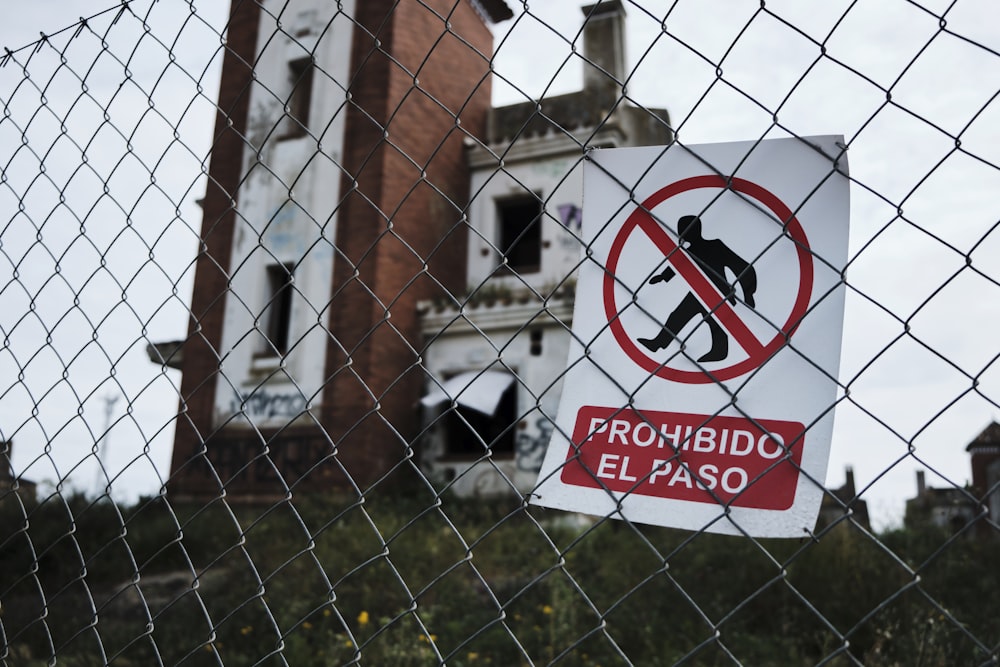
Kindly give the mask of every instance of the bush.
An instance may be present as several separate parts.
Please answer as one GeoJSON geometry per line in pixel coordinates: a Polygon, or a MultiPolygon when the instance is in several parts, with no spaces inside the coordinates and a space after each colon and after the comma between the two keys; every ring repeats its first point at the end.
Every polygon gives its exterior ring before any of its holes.
{"type": "Polygon", "coordinates": [[[996,591],[1000,585],[998,540],[955,538],[932,531],[887,533],[878,539],[844,524],[811,541],[765,541],[688,533],[606,520],[576,520],[571,515],[523,507],[519,499],[475,500],[412,495],[358,499],[341,496],[313,496],[266,507],[174,506],[161,499],[147,499],[130,508],[59,495],[26,507],[8,496],[0,501],[0,587],[8,658],[15,664],[43,664],[56,656],[60,664],[296,665],[305,667],[347,664],[403,665],[634,664],[761,665],[816,664],[926,665],[980,664],[1000,640],[996,591]]]}

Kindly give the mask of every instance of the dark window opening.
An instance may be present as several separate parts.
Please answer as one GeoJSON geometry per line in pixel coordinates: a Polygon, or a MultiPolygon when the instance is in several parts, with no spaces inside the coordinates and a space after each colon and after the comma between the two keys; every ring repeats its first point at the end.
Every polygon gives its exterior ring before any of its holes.
{"type": "Polygon", "coordinates": [[[478,457],[484,455],[488,447],[494,455],[513,455],[515,442],[517,383],[513,383],[502,394],[496,411],[492,416],[459,405],[449,410],[444,416],[444,424],[447,454],[457,456],[471,456],[478,457]]]}
{"type": "Polygon", "coordinates": [[[301,136],[307,133],[309,122],[309,115],[312,95],[314,66],[311,58],[304,58],[289,62],[289,76],[291,88],[286,104],[288,116],[286,130],[283,136],[287,138],[301,136]]]}
{"type": "Polygon", "coordinates": [[[540,329],[533,329],[530,333],[530,346],[529,351],[531,356],[541,356],[543,351],[543,347],[542,343],[543,339],[543,331],[540,329]]]}
{"type": "Polygon", "coordinates": [[[499,230],[498,247],[506,258],[508,267],[514,271],[522,273],[538,272],[541,268],[542,230],[541,220],[542,212],[542,202],[535,194],[529,196],[499,201],[497,207],[499,230]]]}
{"type": "Polygon", "coordinates": [[[276,264],[267,266],[267,293],[268,299],[263,312],[263,329],[267,339],[263,353],[266,356],[277,355],[282,356],[287,353],[290,341],[291,313],[292,300],[294,291],[293,286],[293,276],[291,267],[283,264],[276,264]]]}

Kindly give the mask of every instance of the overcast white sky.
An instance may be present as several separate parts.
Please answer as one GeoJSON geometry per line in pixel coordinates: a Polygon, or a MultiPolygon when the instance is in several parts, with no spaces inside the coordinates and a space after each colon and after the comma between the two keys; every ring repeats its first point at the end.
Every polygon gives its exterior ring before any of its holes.
{"type": "MultiPolygon", "coordinates": [[[[999,205],[1000,105],[992,100],[1000,86],[1000,27],[990,0],[867,0],[812,3],[729,0],[714,3],[652,0],[628,7],[629,95],[636,103],[668,108],[681,141],[689,144],[795,135],[842,134],[847,138],[853,180],[849,283],[841,376],[850,396],[838,406],[828,484],[837,486],[851,464],[880,527],[901,519],[903,499],[914,494],[914,470],[925,466],[960,486],[970,478],[966,444],[1000,414],[1000,373],[995,328],[1000,319],[999,205]]],[[[140,22],[126,15],[109,31],[107,52],[87,30],[104,33],[114,13],[98,18],[77,40],[64,33],[53,42],[66,48],[67,71],[49,48],[33,57],[26,83],[16,62],[0,69],[0,98],[11,101],[12,121],[0,122],[0,156],[13,189],[0,186],[4,228],[0,232],[0,323],[10,339],[0,356],[0,434],[15,441],[15,469],[36,480],[69,479],[73,488],[94,489],[93,445],[105,428],[104,398],[125,394],[114,406],[107,458],[119,499],[154,491],[168,471],[178,377],[145,361],[145,341],[183,337],[200,216],[194,202],[205,190],[199,171],[208,149],[219,59],[217,36],[228,2],[197,2],[164,1],[131,3],[137,14],[150,11],[149,32],[126,65],[139,86],[118,87],[127,61],[142,31],[140,22]],[[30,116],[43,93],[49,107],[72,118],[65,136],[52,115],[30,116]],[[123,134],[106,124],[95,100],[112,100],[106,111],[123,134]],[[160,79],[172,41],[177,64],[160,79]],[[30,221],[17,212],[20,188],[30,221]],[[30,146],[20,146],[20,134],[29,125],[30,146]],[[101,227],[102,211],[117,224],[101,227]],[[79,100],[83,78],[90,94],[79,100]]],[[[549,0],[497,27],[498,38],[510,30],[497,55],[496,71],[531,96],[579,89],[582,72],[569,44],[583,23],[578,1],[549,0]]],[[[4,13],[0,43],[13,49],[110,6],[112,2],[41,0],[4,13]]],[[[493,85],[496,104],[521,101],[524,94],[498,81],[493,85]]],[[[932,486],[948,483],[931,474],[932,486]]],[[[14,56],[23,65],[29,51],[14,56]]]]}

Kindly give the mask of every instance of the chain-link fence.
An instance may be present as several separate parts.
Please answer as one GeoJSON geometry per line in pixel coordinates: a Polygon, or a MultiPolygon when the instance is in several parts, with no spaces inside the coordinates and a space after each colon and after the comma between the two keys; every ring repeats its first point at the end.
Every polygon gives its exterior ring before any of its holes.
{"type": "MultiPolygon", "coordinates": [[[[0,495],[0,660],[9,665],[486,665],[749,664],[997,665],[1000,661],[1000,440],[997,356],[1000,153],[1000,33],[987,0],[798,3],[606,1],[585,5],[559,0],[538,7],[509,0],[233,0],[231,8],[191,1],[129,0],[75,22],[40,5],[21,8],[3,34],[25,47],[7,49],[0,62],[0,333],[0,441],[4,442],[0,495]],[[850,162],[850,241],[845,264],[815,248],[810,261],[835,271],[846,312],[836,394],[821,411],[835,417],[828,477],[797,482],[823,492],[819,519],[796,539],[756,539],[730,513],[739,498],[701,497],[694,531],[644,525],[617,510],[637,488],[610,489],[603,460],[588,484],[616,496],[614,511],[594,516],[536,507],[542,461],[554,434],[584,447],[556,418],[568,370],[598,355],[596,341],[573,331],[575,305],[604,302],[576,279],[593,259],[594,192],[584,192],[583,172],[597,150],[650,146],[681,152],[706,143],[742,141],[748,155],[771,138],[805,144],[814,135],[839,135],[850,162]]],[[[680,351],[657,364],[703,374],[726,395],[712,415],[738,415],[750,392],[713,375],[735,350],[717,307],[696,305],[680,329],[651,311],[648,324],[671,334],[646,344],[680,351]]],[[[793,349],[796,340],[766,313],[770,279],[765,250],[723,282],[793,349]]],[[[812,388],[779,378],[768,392],[791,398],[812,388]]],[[[636,406],[640,390],[619,385],[616,411],[636,406]]],[[[642,203],[636,183],[624,183],[623,206],[642,203]]],[[[647,282],[667,283],[674,270],[660,265],[647,282]]],[[[704,210],[705,236],[720,236],[704,210]]],[[[685,461],[679,435],[670,461],[685,461]]]]}

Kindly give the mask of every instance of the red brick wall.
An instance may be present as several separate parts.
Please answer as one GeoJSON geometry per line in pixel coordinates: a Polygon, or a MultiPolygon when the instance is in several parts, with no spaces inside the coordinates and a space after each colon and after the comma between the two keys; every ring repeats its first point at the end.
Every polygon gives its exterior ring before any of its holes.
{"type": "Polygon", "coordinates": [[[971,458],[972,484],[974,491],[977,495],[982,495],[989,491],[990,487],[987,470],[990,465],[1000,458],[1000,443],[991,443],[983,445],[970,447],[971,458]]]}
{"type": "Polygon", "coordinates": [[[493,37],[466,0],[403,0],[397,3],[384,1],[359,3],[358,19],[374,36],[356,29],[352,70],[358,73],[351,90],[355,106],[348,112],[344,161],[349,175],[343,181],[345,200],[339,215],[334,280],[334,295],[330,310],[331,345],[326,369],[332,380],[324,395],[323,421],[338,444],[338,457],[359,484],[366,486],[403,461],[407,446],[417,433],[417,407],[424,380],[419,361],[421,341],[415,307],[417,300],[448,295],[434,280],[458,296],[464,291],[466,234],[461,215],[468,199],[469,178],[462,145],[464,132],[483,137],[490,100],[488,62],[493,37]]]}
{"type": "Polygon", "coordinates": [[[425,380],[418,364],[420,339],[415,307],[417,300],[464,292],[466,235],[461,213],[468,200],[469,177],[461,141],[466,134],[483,137],[490,98],[488,58],[492,51],[492,35],[467,0],[358,0],[351,69],[352,106],[348,112],[344,151],[343,203],[339,210],[332,300],[327,310],[331,337],[326,366],[329,382],[324,392],[320,428],[297,428],[255,436],[246,432],[213,432],[214,397],[219,376],[218,346],[221,336],[234,226],[237,214],[250,78],[260,9],[254,1],[233,0],[227,50],[224,58],[208,191],[204,202],[203,249],[197,260],[189,339],[184,348],[181,416],[177,424],[170,487],[175,496],[217,496],[221,480],[230,496],[267,498],[283,494],[284,484],[326,487],[347,482],[342,470],[364,489],[400,462],[417,429],[417,403],[425,380]],[[199,453],[207,449],[216,471],[212,472],[199,453]],[[273,462],[285,478],[279,482],[273,462]],[[265,440],[271,453],[263,456],[265,440]]]}
{"type": "Polygon", "coordinates": [[[219,367],[217,348],[221,339],[227,284],[244,144],[241,133],[246,126],[249,100],[249,86],[256,49],[256,37],[260,8],[253,0],[233,0],[227,32],[227,47],[223,60],[207,191],[203,202],[202,245],[196,262],[195,281],[187,340],[183,348],[180,416],[177,423],[171,470],[171,491],[181,494],[192,492],[205,484],[209,493],[219,493],[218,484],[203,474],[191,475],[195,468],[185,463],[203,449],[202,443],[212,435],[212,414],[219,367]]]}

